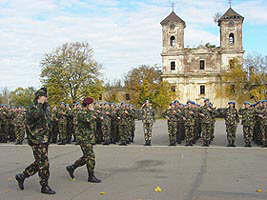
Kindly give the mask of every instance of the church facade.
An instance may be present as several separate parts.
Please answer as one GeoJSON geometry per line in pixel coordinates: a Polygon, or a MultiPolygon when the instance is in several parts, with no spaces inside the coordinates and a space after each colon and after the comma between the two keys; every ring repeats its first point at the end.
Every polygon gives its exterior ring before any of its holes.
{"type": "Polygon", "coordinates": [[[184,103],[188,100],[192,100],[202,105],[204,98],[209,98],[212,103],[217,107],[225,107],[229,99],[218,97],[216,97],[216,90],[220,90],[225,83],[222,82],[222,73],[229,68],[229,63],[236,57],[242,64],[244,52],[242,44],[242,27],[244,18],[230,7],[222,17],[218,21],[218,25],[220,28],[220,47],[216,47],[211,45],[201,45],[196,48],[184,48],[184,29],[186,28],[186,24],[175,12],[171,12],[160,24],[162,25],[162,41],[163,47],[161,55],[162,57],[162,77],[163,81],[167,81],[172,85],[172,90],[176,92],[177,98],[180,102],[184,103]]]}

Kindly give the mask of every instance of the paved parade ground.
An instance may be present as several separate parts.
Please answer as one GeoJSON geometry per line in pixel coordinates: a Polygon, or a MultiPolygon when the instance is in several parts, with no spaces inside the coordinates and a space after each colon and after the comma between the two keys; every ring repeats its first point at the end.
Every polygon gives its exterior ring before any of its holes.
{"type": "Polygon", "coordinates": [[[236,200],[246,200],[267,199],[267,150],[260,147],[245,148],[242,135],[241,127],[238,128],[236,148],[225,148],[226,142],[224,120],[217,121],[216,126],[215,140],[210,147],[202,147],[199,143],[193,147],[186,147],[182,145],[174,147],[168,147],[168,138],[166,121],[158,120],[153,128],[152,147],[143,146],[144,141],[141,123],[137,121],[135,143],[125,147],[114,145],[105,146],[99,145],[95,146],[96,162],[96,176],[104,181],[99,184],[88,183],[86,167],[79,168],[75,171],[76,179],[71,181],[64,167],[72,162],[82,155],[79,146],[71,145],[60,146],[51,144],[49,150],[50,168],[51,176],[49,182],[51,187],[56,190],[57,194],[53,196],[41,194],[38,176],[36,175],[25,181],[25,191],[20,191],[13,176],[22,170],[33,161],[32,152],[28,145],[17,146],[10,144],[0,144],[0,200],[223,200],[227,199],[236,200]]]}

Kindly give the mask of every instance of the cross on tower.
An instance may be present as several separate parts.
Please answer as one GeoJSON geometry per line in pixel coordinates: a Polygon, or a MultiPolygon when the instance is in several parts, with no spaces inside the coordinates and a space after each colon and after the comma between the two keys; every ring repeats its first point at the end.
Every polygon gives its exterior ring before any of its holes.
{"type": "Polygon", "coordinates": [[[173,2],[171,2],[172,11],[174,11],[175,3],[173,2]]]}
{"type": "Polygon", "coordinates": [[[231,7],[232,4],[232,0],[229,0],[229,6],[231,7]]]}

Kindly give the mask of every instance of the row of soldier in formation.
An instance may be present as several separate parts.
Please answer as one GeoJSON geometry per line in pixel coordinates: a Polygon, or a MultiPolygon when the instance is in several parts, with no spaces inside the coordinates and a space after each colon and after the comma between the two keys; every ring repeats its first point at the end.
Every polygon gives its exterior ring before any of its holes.
{"type": "MultiPolygon", "coordinates": [[[[237,126],[241,118],[243,129],[245,145],[250,147],[253,140],[257,145],[267,146],[266,131],[267,121],[266,112],[266,100],[263,100],[253,105],[245,101],[243,107],[238,110],[235,107],[235,102],[229,102],[228,108],[220,109],[215,109],[209,99],[205,99],[203,107],[192,101],[188,101],[186,105],[179,103],[179,101],[175,101],[169,105],[169,108],[161,115],[168,120],[168,129],[170,146],[175,146],[177,142],[180,145],[184,139],[186,146],[192,146],[200,137],[204,146],[209,146],[214,137],[216,117],[220,116],[225,118],[226,129],[228,144],[230,147],[235,146],[235,142],[237,126]]],[[[143,123],[145,142],[146,147],[151,145],[152,131],[152,127],[155,120],[155,112],[147,100],[140,110],[135,109],[132,105],[121,103],[122,104],[98,103],[94,103],[94,111],[96,115],[93,140],[98,144],[106,145],[119,143],[121,145],[126,145],[133,142],[135,130],[135,119],[142,119],[143,123]]],[[[57,143],[60,145],[71,143],[72,141],[78,144],[76,140],[77,130],[77,114],[82,108],[80,103],[76,103],[72,109],[69,105],[62,102],[58,108],[55,105],[50,112],[51,117],[50,124],[50,143],[57,143]]],[[[0,111],[0,142],[16,141],[16,144],[22,144],[25,137],[25,112],[24,108],[10,108],[1,104],[0,111]]]]}
{"type": "Polygon", "coordinates": [[[267,100],[258,101],[255,105],[248,102],[244,102],[242,107],[238,111],[235,106],[235,102],[229,102],[227,108],[215,109],[209,99],[204,99],[204,105],[201,106],[192,101],[188,101],[185,106],[176,101],[170,104],[168,109],[162,114],[168,121],[168,127],[170,146],[174,146],[185,138],[185,146],[193,146],[198,138],[202,138],[202,146],[209,146],[214,138],[214,134],[216,118],[218,116],[224,117],[225,121],[228,144],[227,147],[235,147],[235,143],[237,127],[240,120],[243,127],[243,134],[246,147],[251,147],[252,141],[263,147],[267,147],[267,100]]]}
{"type": "MultiPolygon", "coordinates": [[[[96,118],[94,125],[94,143],[106,145],[119,143],[121,145],[126,145],[133,142],[135,130],[135,119],[139,119],[141,115],[147,117],[144,120],[150,123],[151,120],[155,121],[155,113],[149,105],[149,103],[147,103],[142,106],[142,110],[137,110],[131,105],[123,103],[119,104],[101,103],[94,103],[94,110],[96,118]],[[149,112],[151,111],[149,116],[149,112]]],[[[72,142],[79,143],[76,139],[77,131],[77,116],[82,107],[80,103],[75,103],[73,108],[61,101],[59,107],[55,106],[50,110],[50,143],[56,143],[60,145],[70,144],[72,142]]],[[[12,142],[16,142],[17,145],[22,144],[25,137],[25,130],[26,110],[23,108],[11,108],[5,105],[1,105],[0,110],[0,143],[12,142]]],[[[144,138],[147,140],[148,136],[144,138]]]]}

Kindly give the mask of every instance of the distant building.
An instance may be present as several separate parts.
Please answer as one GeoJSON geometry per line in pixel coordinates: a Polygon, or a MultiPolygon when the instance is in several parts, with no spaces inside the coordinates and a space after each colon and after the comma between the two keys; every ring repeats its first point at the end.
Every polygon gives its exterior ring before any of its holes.
{"type": "Polygon", "coordinates": [[[181,102],[185,102],[190,99],[202,104],[204,97],[209,98],[214,104],[217,107],[224,107],[229,99],[223,98],[216,98],[216,90],[221,88],[223,83],[221,77],[222,72],[228,69],[229,63],[234,58],[238,58],[242,64],[244,52],[242,44],[242,26],[244,18],[230,7],[224,15],[219,19],[218,24],[220,28],[220,47],[217,47],[209,45],[201,45],[196,48],[184,48],[184,30],[186,27],[186,23],[172,11],[160,24],[162,25],[162,33],[163,47],[161,57],[162,55],[162,76],[163,80],[168,81],[172,86],[172,90],[179,92],[179,99],[181,102]]]}

